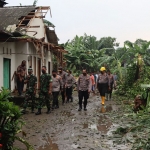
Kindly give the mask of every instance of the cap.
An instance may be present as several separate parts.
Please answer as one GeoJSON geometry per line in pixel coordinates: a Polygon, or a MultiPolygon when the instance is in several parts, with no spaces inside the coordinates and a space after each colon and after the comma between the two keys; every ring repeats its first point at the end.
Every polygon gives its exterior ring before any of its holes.
{"type": "Polygon", "coordinates": [[[101,71],[105,71],[107,69],[105,67],[101,67],[100,70],[101,71]]]}

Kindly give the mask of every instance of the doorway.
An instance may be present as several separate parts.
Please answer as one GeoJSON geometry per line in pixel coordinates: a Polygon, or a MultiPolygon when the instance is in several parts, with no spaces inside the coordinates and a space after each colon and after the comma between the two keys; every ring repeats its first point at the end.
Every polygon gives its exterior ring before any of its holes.
{"type": "Polygon", "coordinates": [[[4,58],[3,61],[3,84],[4,88],[9,89],[11,89],[10,79],[11,77],[11,70],[10,72],[11,66],[11,60],[6,58],[4,58]]]}

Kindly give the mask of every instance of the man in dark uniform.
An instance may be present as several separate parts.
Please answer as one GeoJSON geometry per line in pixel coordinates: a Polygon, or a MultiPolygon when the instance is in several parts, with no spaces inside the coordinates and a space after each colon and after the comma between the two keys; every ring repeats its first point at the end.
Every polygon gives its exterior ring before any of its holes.
{"type": "Polygon", "coordinates": [[[26,73],[26,62],[24,59],[21,64],[21,65],[18,66],[16,74],[17,78],[17,85],[19,96],[21,96],[23,91],[24,83],[24,81],[26,73]]]}
{"type": "Polygon", "coordinates": [[[61,76],[62,79],[63,89],[61,89],[62,103],[63,105],[65,102],[65,84],[66,78],[66,74],[63,70],[62,67],[60,67],[58,68],[59,76],[61,76]]]}
{"type": "Polygon", "coordinates": [[[83,71],[81,75],[79,76],[77,84],[78,89],[79,101],[79,107],[78,111],[81,111],[82,109],[82,101],[84,97],[84,111],[87,111],[86,105],[87,107],[87,101],[89,97],[89,94],[91,90],[91,85],[92,85],[91,83],[90,76],[87,74],[86,69],[83,69],[83,71]]]}
{"type": "Polygon", "coordinates": [[[47,114],[51,113],[50,112],[50,96],[52,93],[52,78],[50,74],[46,73],[46,66],[42,66],[42,75],[40,77],[40,87],[39,98],[38,109],[38,113],[37,111],[36,115],[40,115],[41,114],[41,110],[44,103],[44,101],[47,107],[47,114]]]}
{"type": "Polygon", "coordinates": [[[29,68],[28,71],[28,75],[25,80],[24,83],[27,84],[27,88],[25,96],[25,99],[23,107],[24,108],[23,113],[26,113],[26,109],[28,106],[28,101],[31,100],[32,100],[31,112],[33,113],[34,112],[35,98],[36,91],[37,85],[37,78],[34,74],[33,76],[33,72],[32,68],[29,68]]]}
{"type": "Polygon", "coordinates": [[[57,71],[53,70],[52,73],[52,88],[53,102],[52,109],[54,109],[55,107],[55,109],[59,108],[58,95],[59,97],[60,89],[63,90],[62,84],[62,80],[60,76],[58,74],[57,76],[57,71]]]}
{"type": "Polygon", "coordinates": [[[67,101],[68,103],[70,98],[71,100],[72,103],[73,101],[72,92],[73,88],[73,84],[76,84],[76,81],[74,77],[71,73],[73,73],[69,70],[67,71],[68,75],[67,73],[66,78],[65,84],[66,92],[67,101]]]}
{"type": "Polygon", "coordinates": [[[106,96],[107,100],[111,100],[113,88],[113,85],[115,85],[115,82],[114,77],[111,73],[109,69],[107,72],[108,79],[109,77],[110,85],[110,89],[107,89],[107,93],[106,96]]]}

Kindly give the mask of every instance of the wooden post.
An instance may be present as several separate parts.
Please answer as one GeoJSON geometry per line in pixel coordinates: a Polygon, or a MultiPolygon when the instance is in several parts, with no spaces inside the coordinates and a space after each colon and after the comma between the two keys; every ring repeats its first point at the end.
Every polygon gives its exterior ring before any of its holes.
{"type": "Polygon", "coordinates": [[[42,47],[41,52],[41,54],[42,66],[44,66],[44,46],[42,44],[41,49],[42,47]]]}

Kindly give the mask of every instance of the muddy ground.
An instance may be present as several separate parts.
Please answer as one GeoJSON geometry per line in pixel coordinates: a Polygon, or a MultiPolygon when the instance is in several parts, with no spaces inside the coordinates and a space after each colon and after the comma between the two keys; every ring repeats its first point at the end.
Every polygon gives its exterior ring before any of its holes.
{"type": "MultiPolygon", "coordinates": [[[[78,94],[74,93],[74,101],[66,104],[63,107],[60,103],[60,108],[55,110],[50,114],[46,114],[46,108],[42,108],[42,114],[38,116],[29,112],[23,116],[23,120],[27,123],[23,127],[23,132],[25,132],[26,137],[23,138],[33,146],[35,150],[72,150],[76,149],[89,150],[130,150],[129,145],[119,145],[115,144],[113,139],[111,137],[111,131],[115,129],[118,125],[113,123],[110,117],[109,113],[119,111],[120,107],[114,100],[110,101],[106,101],[105,107],[101,106],[100,99],[99,95],[91,95],[88,101],[87,111],[82,110],[81,112],[78,112],[78,100],[77,95],[78,94]]],[[[14,146],[17,147],[21,150],[26,150],[25,146],[19,142],[15,142],[14,146]]]]}

